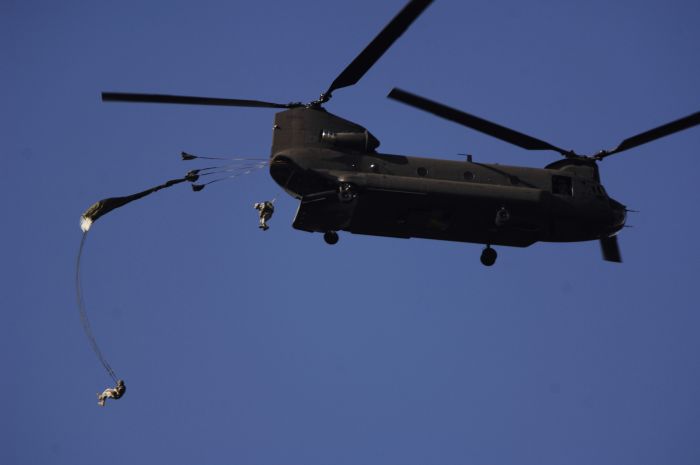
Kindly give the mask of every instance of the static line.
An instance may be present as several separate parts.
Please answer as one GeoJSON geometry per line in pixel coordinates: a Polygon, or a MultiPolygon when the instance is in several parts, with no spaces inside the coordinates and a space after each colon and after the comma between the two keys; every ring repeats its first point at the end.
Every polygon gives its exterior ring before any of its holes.
{"type": "Polygon", "coordinates": [[[114,371],[102,353],[98,345],[90,324],[87,314],[81,284],[81,261],[83,249],[87,239],[88,231],[84,231],[81,240],[76,262],[76,276],[75,274],[77,303],[81,321],[84,331],[94,352],[105,369],[116,384],[118,379],[114,371]]]}

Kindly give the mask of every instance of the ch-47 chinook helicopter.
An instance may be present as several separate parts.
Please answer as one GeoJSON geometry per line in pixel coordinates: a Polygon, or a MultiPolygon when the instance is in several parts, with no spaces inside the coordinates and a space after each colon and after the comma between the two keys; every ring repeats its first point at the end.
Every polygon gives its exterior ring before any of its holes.
{"type": "Polygon", "coordinates": [[[285,110],[275,115],[270,165],[270,176],[287,192],[301,202],[292,226],[300,230],[323,233],[327,244],[338,243],[338,231],[401,238],[413,237],[485,244],[480,260],[484,265],[493,266],[498,255],[491,245],[525,247],[539,241],[564,242],[599,240],[605,261],[622,262],[616,235],[625,225],[627,209],[623,204],[609,197],[600,182],[597,162],[609,156],[691,127],[700,123],[699,112],[628,138],[613,149],[590,156],[580,155],[508,128],[398,89],[392,90],[388,97],[529,150],[553,150],[565,157],[542,168],[520,167],[462,161],[456,161],[378,153],[379,141],[364,127],[327,112],[323,107],[335,90],[356,84],[383,54],[427,7],[433,0],[412,0],[338,76],[320,98],[305,104],[298,102],[283,104],[252,100],[131,93],[102,93],[102,100],[111,101],[280,108],[285,110]]]}

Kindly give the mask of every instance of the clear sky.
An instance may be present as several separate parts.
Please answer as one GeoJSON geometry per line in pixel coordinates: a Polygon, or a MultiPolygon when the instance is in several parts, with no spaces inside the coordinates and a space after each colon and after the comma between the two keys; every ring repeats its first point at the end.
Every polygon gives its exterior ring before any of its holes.
{"type": "MultiPolygon", "coordinates": [[[[263,171],[195,193],[181,185],[104,216],[92,229],[83,260],[85,299],[102,350],[129,388],[124,398],[99,409],[94,395],[110,383],[83,335],[75,303],[74,275],[81,212],[99,198],[130,194],[183,174],[195,166],[178,160],[182,149],[202,155],[268,156],[274,110],[261,109],[101,103],[100,91],[154,92],[278,101],[313,100],[399,10],[404,0],[368,1],[32,1],[0,1],[0,147],[3,165],[0,354],[2,396],[0,403],[0,464],[403,464],[696,464],[700,462],[700,317],[696,298],[700,265],[698,186],[700,127],[604,160],[600,172],[609,194],[636,211],[620,235],[623,265],[602,262],[598,243],[537,244],[525,249],[500,247],[497,265],[488,269],[479,264],[480,245],[342,235],[339,244],[330,248],[320,237],[290,228],[297,205],[263,171]],[[277,196],[277,211],[267,232],[259,231],[252,203],[277,196]]],[[[369,128],[381,141],[383,152],[455,159],[467,151],[479,161],[542,167],[559,155],[525,151],[385,98],[394,85],[585,154],[612,147],[628,136],[700,110],[700,2],[687,0],[436,1],[355,87],[337,91],[327,110],[369,128]]]]}

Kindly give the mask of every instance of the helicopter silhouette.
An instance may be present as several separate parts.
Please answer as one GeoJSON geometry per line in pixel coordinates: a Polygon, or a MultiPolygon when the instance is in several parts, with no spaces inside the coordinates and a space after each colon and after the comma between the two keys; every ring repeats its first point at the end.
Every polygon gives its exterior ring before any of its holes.
{"type": "Polygon", "coordinates": [[[604,261],[622,262],[617,235],[625,225],[628,210],[625,205],[609,196],[600,181],[598,163],[608,157],[700,124],[700,111],[625,139],[617,147],[590,155],[582,155],[460,110],[396,88],[388,94],[390,98],[528,150],[552,150],[564,157],[542,168],[476,163],[470,157],[461,161],[378,153],[379,140],[362,126],[330,113],[324,107],[336,90],[355,85],[433,1],[429,0],[411,0],[335,79],[319,98],[309,102],[274,103],[265,101],[158,94],[102,92],[103,101],[276,108],[284,110],[275,114],[269,168],[271,178],[289,194],[300,201],[292,227],[305,231],[322,233],[326,244],[336,244],[339,239],[338,231],[396,238],[420,238],[485,244],[480,259],[486,267],[495,264],[497,253],[493,246],[527,247],[537,242],[559,242],[600,241],[604,261]]]}

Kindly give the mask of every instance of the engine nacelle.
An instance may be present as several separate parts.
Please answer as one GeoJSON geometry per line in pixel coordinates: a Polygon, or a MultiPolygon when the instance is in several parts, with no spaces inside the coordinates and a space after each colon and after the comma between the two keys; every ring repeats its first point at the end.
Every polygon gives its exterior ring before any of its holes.
{"type": "Polygon", "coordinates": [[[321,134],[320,141],[339,147],[368,152],[374,152],[380,143],[370,132],[366,130],[362,132],[334,132],[324,130],[321,134]]]}

